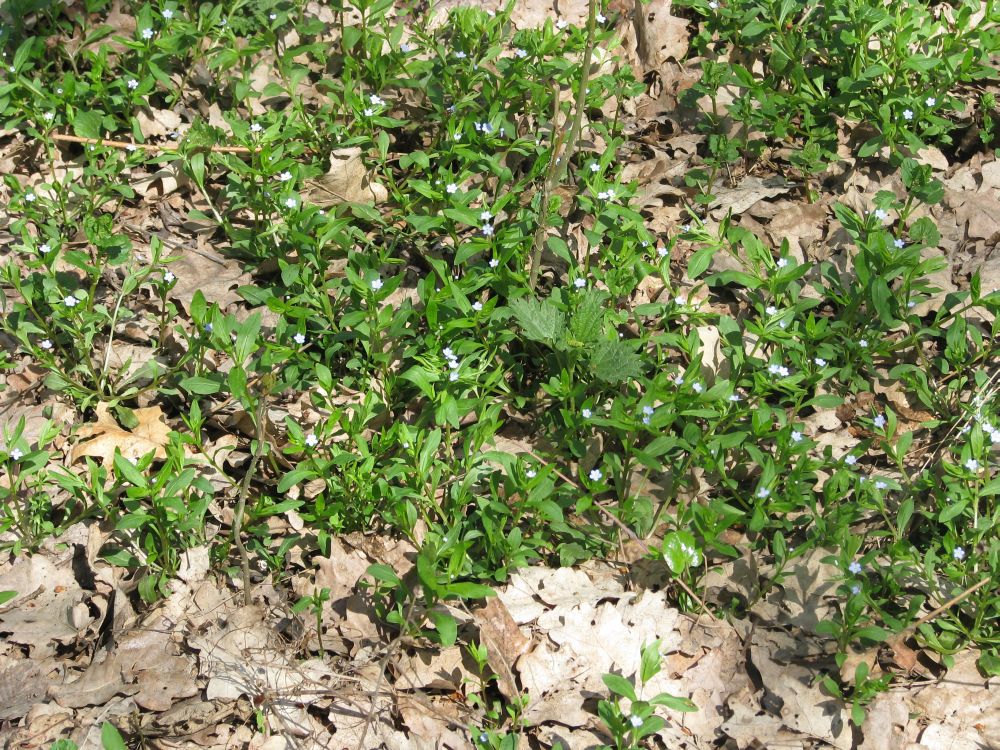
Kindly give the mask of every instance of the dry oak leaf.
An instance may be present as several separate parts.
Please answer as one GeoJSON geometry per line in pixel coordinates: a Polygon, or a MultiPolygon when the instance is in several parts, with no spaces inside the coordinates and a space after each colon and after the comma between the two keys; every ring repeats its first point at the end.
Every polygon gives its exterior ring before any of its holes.
{"type": "Polygon", "coordinates": [[[361,158],[361,149],[357,147],[334,150],[330,156],[330,167],[327,173],[314,180],[307,180],[303,194],[304,200],[320,207],[327,207],[342,203],[380,203],[388,199],[388,192],[384,186],[372,180],[361,158]]]}
{"type": "Polygon", "coordinates": [[[168,442],[170,429],[163,419],[163,413],[159,406],[135,409],[135,413],[138,419],[138,425],[132,432],[119,426],[110,412],[107,404],[101,403],[96,407],[97,417],[96,421],[81,428],[79,436],[90,439],[75,446],[71,454],[71,464],[85,456],[100,458],[105,466],[111,466],[116,448],[125,459],[136,460],[153,451],[157,458],[166,458],[164,447],[168,442]]]}

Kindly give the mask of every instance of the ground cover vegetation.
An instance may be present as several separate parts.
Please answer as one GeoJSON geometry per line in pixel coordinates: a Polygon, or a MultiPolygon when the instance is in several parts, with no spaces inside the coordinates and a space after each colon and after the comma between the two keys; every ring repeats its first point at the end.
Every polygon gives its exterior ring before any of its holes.
{"type": "MultiPolygon", "coordinates": [[[[810,562],[831,584],[811,633],[828,646],[812,681],[862,730],[868,705],[894,685],[907,685],[919,659],[945,673],[957,654],[972,654],[981,677],[1000,676],[1000,515],[997,261],[966,227],[963,267],[939,221],[958,163],[995,164],[997,10],[991,2],[684,1],[673,6],[584,3],[573,20],[510,5],[427,7],[425,2],[84,2],[6,2],[0,9],[0,113],[3,140],[2,317],[4,400],[0,446],[0,539],[8,567],[60,548],[72,528],[100,529],[89,563],[123,570],[137,609],[157,607],[178,591],[191,550],[206,550],[211,571],[248,606],[262,587],[294,592],[288,612],[303,632],[300,659],[329,655],[330,586],[297,591],[290,581],[353,537],[409,544],[410,559],[367,565],[358,589],[385,635],[379,685],[392,655],[408,648],[458,648],[478,666],[458,722],[470,746],[513,748],[541,741],[527,710],[532,697],[462,617],[528,566],[576,567],[599,559],[659,565],[658,593],[672,609],[720,621],[744,621],[810,562]],[[813,238],[770,234],[750,207],[777,197],[832,229],[813,238]],[[641,171],[661,157],[670,136],[689,140],[669,179],[641,171]],[[867,194],[845,187],[844,175],[873,174],[867,194]],[[725,583],[741,566],[754,572],[744,589],[725,583]],[[667,197],[650,201],[656,178],[667,197]]],[[[689,696],[641,689],[660,673],[664,643],[650,636],[633,673],[606,671],[596,716],[605,747],[647,747],[683,714],[705,708],[689,696]]],[[[105,747],[143,742],[142,730],[118,720],[104,729],[105,747]]],[[[17,612],[31,591],[8,591],[0,613],[17,612]]],[[[264,697],[246,710],[267,734],[264,697]]]]}

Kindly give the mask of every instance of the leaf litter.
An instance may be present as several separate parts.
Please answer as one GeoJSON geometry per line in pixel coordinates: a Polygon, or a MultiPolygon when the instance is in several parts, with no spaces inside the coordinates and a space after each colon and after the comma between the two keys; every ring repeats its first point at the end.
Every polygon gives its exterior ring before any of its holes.
{"type": "MultiPolygon", "coordinates": [[[[447,697],[465,690],[473,670],[458,646],[433,651],[410,643],[394,655],[361,581],[370,563],[389,562],[402,576],[409,565],[399,547],[389,552],[370,540],[333,540],[329,556],[298,561],[289,591],[300,597],[320,587],[332,591],[316,625],[290,611],[288,593],[264,580],[254,590],[255,606],[241,607],[227,581],[208,576],[207,551],[193,551],[162,607],[141,617],[120,601],[128,596],[112,567],[86,550],[86,533],[71,555],[47,552],[0,562],[0,590],[19,594],[0,608],[0,739],[11,748],[44,746],[67,733],[82,747],[97,746],[91,727],[107,716],[133,717],[147,736],[176,736],[197,747],[359,747],[418,748],[469,746],[462,730],[474,720],[471,708],[447,697]],[[260,715],[273,736],[262,742],[249,726],[260,715]],[[301,658],[318,652],[321,641],[327,658],[301,658]]],[[[819,664],[832,664],[830,644],[816,633],[816,624],[832,609],[838,569],[820,560],[828,551],[816,551],[793,565],[774,590],[759,598],[759,585],[773,571],[739,560],[709,572],[703,583],[715,601],[735,597],[754,602],[746,617],[726,622],[682,613],[666,604],[667,571],[639,579],[625,566],[591,564],[565,569],[531,568],[517,572],[483,607],[461,617],[466,636],[487,644],[501,692],[509,698],[525,690],[531,699],[525,713],[542,745],[587,748],[605,740],[593,707],[605,672],[635,677],[642,645],[661,638],[667,667],[647,689],[691,698],[702,710],[673,719],[658,733],[661,746],[670,748],[761,747],[925,750],[1000,747],[1000,678],[983,679],[967,652],[942,677],[893,690],[874,699],[863,732],[851,732],[847,712],[818,686],[819,664]]],[[[930,211],[943,230],[940,252],[949,264],[935,280],[940,295],[921,303],[931,310],[970,268],[982,267],[984,290],[1000,287],[1000,255],[997,251],[1000,162],[950,164],[943,153],[930,151],[921,155],[945,179],[945,201],[930,211]]],[[[792,186],[776,176],[747,175],[716,193],[712,216],[759,227],[775,248],[787,239],[796,261],[818,260],[835,245],[837,227],[827,200],[806,204],[788,197],[792,186]]],[[[670,2],[638,7],[628,52],[664,89],[641,94],[635,107],[640,127],[669,120],[686,72],[677,63],[687,52],[689,23],[671,14],[670,2]]],[[[637,178],[652,228],[674,227],[682,219],[683,175],[701,137],[680,131],[626,166],[626,179],[637,178]]],[[[98,404],[96,420],[77,429],[78,442],[67,454],[70,465],[88,456],[110,465],[116,452],[128,459],[162,456],[170,429],[159,406],[136,410],[137,427],[120,426],[106,404],[98,404]]],[[[171,267],[179,278],[170,295],[187,310],[196,289],[224,308],[242,303],[237,289],[252,282],[249,275],[215,248],[186,248],[171,267]]],[[[304,198],[319,206],[386,200],[387,190],[365,170],[357,148],[331,151],[329,171],[309,184],[304,198]]],[[[843,452],[857,444],[833,409],[818,409],[807,423],[822,444],[843,452]]],[[[131,183],[150,202],[192,188],[186,177],[169,167],[131,183]]],[[[146,136],[163,137],[182,126],[175,112],[142,111],[137,124],[146,136]]],[[[915,428],[926,419],[888,379],[876,387],[915,428]]],[[[728,364],[716,357],[719,332],[704,326],[698,334],[713,355],[702,362],[706,376],[722,373],[728,364]]],[[[536,26],[551,14],[547,3],[519,2],[514,25],[536,26]]],[[[861,204],[879,187],[878,176],[849,173],[861,204]]],[[[14,416],[27,416],[30,434],[41,420],[41,407],[18,404],[14,416]]],[[[559,8],[565,19],[582,24],[586,2],[559,8]]],[[[111,350],[121,362],[141,361],[141,346],[111,350]]],[[[109,22],[126,32],[134,20],[119,13],[115,2],[109,22]]],[[[529,452],[530,443],[510,438],[499,450],[529,452]]],[[[253,71],[261,88],[271,79],[263,64],[253,71]]]]}

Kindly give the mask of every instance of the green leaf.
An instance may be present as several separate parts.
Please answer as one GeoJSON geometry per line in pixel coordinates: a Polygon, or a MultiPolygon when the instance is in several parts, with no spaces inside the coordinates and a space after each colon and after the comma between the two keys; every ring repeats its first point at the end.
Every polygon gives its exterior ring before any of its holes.
{"type": "Polygon", "coordinates": [[[646,683],[661,670],[661,656],[659,649],[661,642],[658,638],[651,643],[643,647],[641,655],[640,680],[642,684],[646,683]]]}
{"type": "Polygon", "coordinates": [[[136,487],[147,488],[148,484],[146,477],[139,471],[133,463],[116,451],[113,460],[113,462],[117,475],[125,479],[136,487]]]}
{"type": "Polygon", "coordinates": [[[441,645],[446,646],[450,646],[454,644],[457,638],[457,622],[454,617],[447,612],[441,610],[433,609],[428,613],[435,626],[437,637],[441,645]]]}
{"type": "Polygon", "coordinates": [[[599,379],[608,383],[619,383],[639,376],[642,371],[640,358],[628,343],[618,340],[598,342],[591,353],[590,361],[593,373],[599,379]]]}
{"type": "Polygon", "coordinates": [[[987,651],[982,654],[977,661],[977,664],[982,673],[987,677],[1000,676],[1000,658],[996,651],[987,651]]]}
{"type": "Polygon", "coordinates": [[[87,138],[92,138],[97,139],[102,137],[102,126],[103,116],[100,112],[92,110],[82,110],[77,112],[72,122],[76,135],[87,138]]]}
{"type": "Polygon", "coordinates": [[[101,734],[102,743],[104,750],[127,750],[126,743],[117,729],[109,722],[105,722],[102,727],[101,734]]]}
{"type": "Polygon", "coordinates": [[[606,296],[598,290],[591,288],[585,292],[581,301],[570,322],[570,332],[571,338],[580,344],[587,344],[597,339],[602,331],[604,319],[604,312],[603,303],[606,296]]]}
{"type": "Polygon", "coordinates": [[[601,679],[611,692],[617,695],[627,698],[632,701],[636,701],[637,699],[634,686],[632,682],[617,674],[604,674],[601,679]]]}
{"type": "Polygon", "coordinates": [[[691,533],[683,530],[669,533],[664,539],[661,548],[661,554],[673,574],[678,575],[688,568],[700,564],[701,558],[696,541],[691,533]]]}
{"type": "Polygon", "coordinates": [[[448,585],[446,591],[448,596],[454,596],[463,599],[480,599],[495,596],[495,591],[487,586],[470,582],[456,582],[448,585]]]}
{"type": "Polygon", "coordinates": [[[373,564],[368,567],[367,574],[379,581],[393,585],[397,585],[401,582],[398,576],[390,566],[383,564],[373,564]]]}
{"type": "Polygon", "coordinates": [[[19,593],[16,591],[0,591],[0,605],[4,604],[9,601],[17,597],[19,593]]]}
{"type": "Polygon", "coordinates": [[[179,384],[180,388],[189,394],[204,395],[208,395],[216,393],[221,390],[221,383],[211,379],[199,376],[190,376],[182,379],[179,384]]]}
{"type": "Polygon", "coordinates": [[[528,338],[535,341],[553,344],[562,340],[565,329],[565,316],[550,300],[542,301],[527,297],[522,297],[509,304],[518,323],[528,338]]]}
{"type": "Polygon", "coordinates": [[[661,705],[670,709],[681,712],[695,712],[699,710],[698,708],[691,700],[670,695],[665,693],[661,693],[649,700],[649,703],[655,705],[661,705]]]}

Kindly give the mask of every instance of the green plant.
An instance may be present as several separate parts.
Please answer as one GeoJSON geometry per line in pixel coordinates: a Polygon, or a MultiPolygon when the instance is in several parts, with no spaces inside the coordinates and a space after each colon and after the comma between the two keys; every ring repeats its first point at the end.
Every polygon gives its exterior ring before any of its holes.
{"type": "Polygon", "coordinates": [[[656,707],[661,706],[674,711],[687,712],[698,711],[697,706],[689,700],[663,693],[647,698],[642,698],[642,689],[661,669],[660,641],[656,640],[642,647],[640,669],[637,682],[616,674],[604,674],[602,679],[612,695],[610,700],[600,700],[598,707],[598,714],[613,739],[614,750],[640,747],[643,738],[653,735],[666,725],[665,719],[655,714],[656,707]]]}

